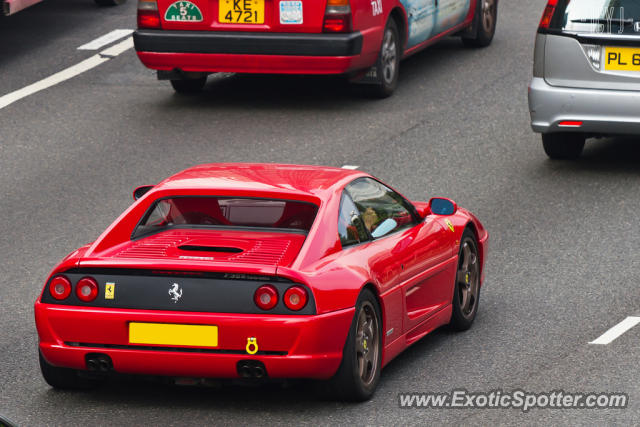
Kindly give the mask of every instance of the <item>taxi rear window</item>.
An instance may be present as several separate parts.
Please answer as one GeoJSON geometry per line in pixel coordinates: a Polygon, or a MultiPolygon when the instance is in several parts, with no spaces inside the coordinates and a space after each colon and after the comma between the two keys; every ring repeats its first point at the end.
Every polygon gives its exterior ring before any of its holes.
{"type": "Polygon", "coordinates": [[[213,197],[173,197],[158,200],[150,207],[142,218],[132,236],[134,238],[171,228],[244,228],[308,232],[315,218],[318,207],[311,203],[296,201],[259,198],[213,197]]]}
{"type": "Polygon", "coordinates": [[[636,35],[640,37],[640,0],[559,0],[549,27],[550,30],[558,30],[573,33],[591,33],[636,35]]]}

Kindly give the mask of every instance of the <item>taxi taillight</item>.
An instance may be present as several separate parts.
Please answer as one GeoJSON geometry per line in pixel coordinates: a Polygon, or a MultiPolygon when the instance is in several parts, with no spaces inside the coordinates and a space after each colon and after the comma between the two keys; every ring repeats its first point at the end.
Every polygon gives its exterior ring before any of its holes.
{"type": "Polygon", "coordinates": [[[160,15],[158,11],[158,6],[156,0],[138,0],[137,16],[137,20],[138,28],[161,28],[161,24],[160,15]]]}
{"type": "Polygon", "coordinates": [[[340,33],[351,32],[352,28],[352,21],[351,10],[349,0],[328,0],[325,12],[323,27],[323,32],[329,32],[340,33]]]}

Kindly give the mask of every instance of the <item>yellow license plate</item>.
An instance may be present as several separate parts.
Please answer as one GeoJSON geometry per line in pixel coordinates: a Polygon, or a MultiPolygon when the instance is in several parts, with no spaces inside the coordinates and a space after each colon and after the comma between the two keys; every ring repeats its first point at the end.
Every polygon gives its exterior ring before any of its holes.
{"type": "Polygon", "coordinates": [[[250,24],[263,24],[265,11],[264,0],[219,0],[219,23],[250,24]]]}
{"type": "Polygon", "coordinates": [[[636,71],[640,72],[640,48],[624,47],[606,47],[605,52],[605,70],[620,71],[636,71]]]}
{"type": "Polygon", "coordinates": [[[164,324],[162,323],[145,323],[131,322],[129,325],[129,342],[133,344],[174,345],[204,347],[218,347],[218,327],[209,325],[164,324]]]}

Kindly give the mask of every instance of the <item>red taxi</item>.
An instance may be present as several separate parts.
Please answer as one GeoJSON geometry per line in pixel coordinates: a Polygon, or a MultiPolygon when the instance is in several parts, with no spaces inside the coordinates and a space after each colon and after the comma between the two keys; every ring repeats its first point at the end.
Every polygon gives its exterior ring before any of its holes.
{"type": "Polygon", "coordinates": [[[397,84],[400,60],[426,47],[447,35],[459,35],[466,45],[482,47],[490,44],[495,31],[498,0],[138,0],[138,29],[134,35],[135,49],[144,66],[157,70],[159,79],[170,80],[176,92],[194,92],[202,89],[209,74],[217,72],[299,74],[345,74],[353,81],[369,84],[374,93],[382,97],[391,95],[397,84]]]}

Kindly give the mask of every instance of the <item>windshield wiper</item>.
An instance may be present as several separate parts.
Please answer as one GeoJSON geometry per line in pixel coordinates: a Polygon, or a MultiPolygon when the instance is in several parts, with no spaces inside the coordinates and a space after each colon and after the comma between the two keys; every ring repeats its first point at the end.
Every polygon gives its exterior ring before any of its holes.
{"type": "Polygon", "coordinates": [[[618,19],[614,18],[610,19],[598,19],[582,18],[580,19],[574,19],[570,21],[573,23],[583,23],[590,24],[588,23],[601,24],[619,24],[621,23],[625,25],[633,25],[635,21],[631,18],[623,19],[618,19]]]}

